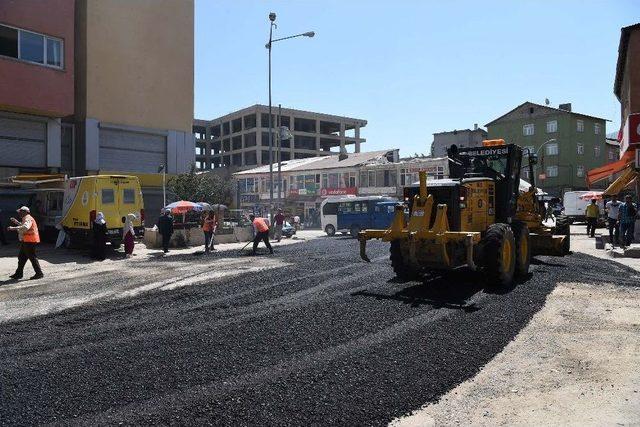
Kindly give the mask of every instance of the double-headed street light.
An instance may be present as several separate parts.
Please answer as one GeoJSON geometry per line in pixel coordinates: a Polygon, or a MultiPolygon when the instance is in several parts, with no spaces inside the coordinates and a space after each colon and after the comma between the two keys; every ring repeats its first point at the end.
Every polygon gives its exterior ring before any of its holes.
{"type": "MultiPolygon", "coordinates": [[[[269,103],[269,165],[270,187],[270,201],[269,212],[270,214],[273,207],[273,124],[272,111],[271,66],[271,57],[272,43],[280,41],[300,37],[315,37],[315,32],[311,31],[290,36],[274,39],[272,38],[273,32],[273,28],[278,26],[275,24],[276,14],[272,12],[269,14],[270,26],[269,41],[265,46],[268,50],[268,81],[269,103]]],[[[279,182],[279,187],[282,185],[279,182]]]]}

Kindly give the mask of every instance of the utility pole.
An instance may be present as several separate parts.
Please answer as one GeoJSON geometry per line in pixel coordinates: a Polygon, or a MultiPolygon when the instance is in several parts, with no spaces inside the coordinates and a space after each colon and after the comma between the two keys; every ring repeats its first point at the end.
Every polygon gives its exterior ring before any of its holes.
{"type": "Polygon", "coordinates": [[[277,151],[278,171],[277,175],[278,185],[278,200],[279,208],[282,208],[281,194],[282,188],[281,165],[281,142],[282,138],[281,131],[281,103],[278,106],[278,111],[277,124],[278,128],[277,145],[277,151]]]}

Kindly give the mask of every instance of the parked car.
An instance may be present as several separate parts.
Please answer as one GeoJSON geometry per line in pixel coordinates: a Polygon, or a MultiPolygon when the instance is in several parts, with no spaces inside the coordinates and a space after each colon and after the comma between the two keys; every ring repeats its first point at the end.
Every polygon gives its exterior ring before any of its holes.
{"type": "Polygon", "coordinates": [[[296,233],[295,229],[290,223],[285,221],[283,225],[282,232],[282,236],[285,237],[291,238],[296,233]]]}

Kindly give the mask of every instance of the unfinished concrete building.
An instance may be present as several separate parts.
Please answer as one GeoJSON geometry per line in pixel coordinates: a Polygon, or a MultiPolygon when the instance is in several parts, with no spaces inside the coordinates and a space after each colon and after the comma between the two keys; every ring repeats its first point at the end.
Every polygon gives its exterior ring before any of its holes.
{"type": "MultiPolygon", "coordinates": [[[[194,120],[193,131],[196,138],[196,168],[202,170],[230,167],[237,169],[245,169],[269,163],[269,121],[268,106],[258,104],[212,120],[194,120]]],[[[293,109],[281,108],[280,125],[290,128],[292,139],[281,141],[281,161],[337,154],[343,149],[348,152],[360,152],[362,143],[366,140],[360,136],[360,129],[368,124],[366,120],[293,109]]],[[[277,162],[275,133],[278,126],[278,107],[272,108],[274,136],[273,141],[273,162],[277,162]]]]}

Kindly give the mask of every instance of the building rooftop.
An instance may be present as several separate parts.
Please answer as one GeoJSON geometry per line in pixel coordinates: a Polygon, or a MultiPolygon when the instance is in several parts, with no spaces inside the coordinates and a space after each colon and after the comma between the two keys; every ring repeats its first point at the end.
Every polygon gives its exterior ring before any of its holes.
{"type": "Polygon", "coordinates": [[[504,114],[490,122],[484,125],[487,127],[497,122],[511,113],[524,106],[529,105],[550,110],[557,113],[570,114],[599,120],[610,121],[610,120],[599,117],[589,115],[575,112],[540,104],[535,103],[528,101],[526,101],[504,114]]]}
{"type": "MultiPolygon", "coordinates": [[[[356,153],[349,153],[347,158],[343,160],[339,160],[339,156],[337,155],[290,160],[281,162],[281,171],[285,172],[298,171],[323,170],[358,166],[373,161],[379,161],[386,158],[389,154],[397,150],[397,149],[375,151],[356,153]]],[[[233,175],[244,175],[265,173],[269,173],[269,165],[264,165],[259,167],[238,172],[233,175]]],[[[277,171],[277,162],[273,166],[273,170],[277,171]]]]}
{"type": "Polygon", "coordinates": [[[436,132],[432,135],[450,134],[466,132],[476,132],[487,133],[486,129],[478,128],[476,129],[455,129],[451,131],[446,131],[436,132]]]}
{"type": "Polygon", "coordinates": [[[639,23],[622,28],[618,52],[618,57],[616,69],[616,73],[614,83],[614,93],[619,101],[620,99],[621,87],[623,79],[624,69],[626,63],[628,43],[629,42],[630,34],[634,31],[640,30],[640,23],[639,23]]]}
{"type": "MultiPolygon", "coordinates": [[[[367,126],[367,120],[350,117],[311,111],[291,108],[286,108],[282,107],[282,113],[288,115],[294,114],[311,115],[315,116],[320,119],[324,119],[328,121],[349,121],[357,123],[362,127],[367,126]]],[[[205,126],[212,121],[223,120],[232,116],[248,114],[257,109],[262,110],[268,110],[268,105],[258,104],[254,104],[254,105],[237,110],[215,118],[210,120],[196,119],[193,122],[195,126],[205,126]]],[[[278,115],[278,106],[272,106],[272,112],[274,115],[278,115]]]]}

